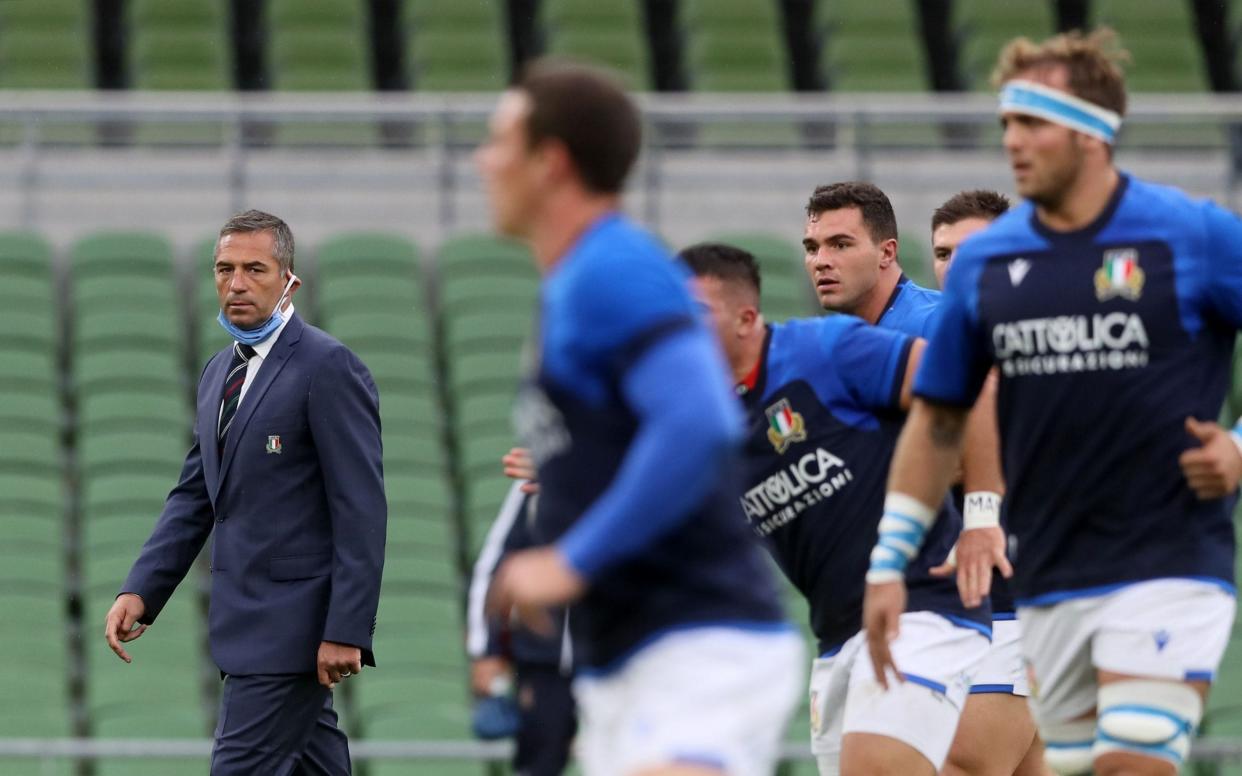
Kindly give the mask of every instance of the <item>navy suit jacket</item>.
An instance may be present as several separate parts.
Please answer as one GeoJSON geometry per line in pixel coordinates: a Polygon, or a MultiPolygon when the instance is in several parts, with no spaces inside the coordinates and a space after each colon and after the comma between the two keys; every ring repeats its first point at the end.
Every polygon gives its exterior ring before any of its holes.
{"type": "Polygon", "coordinates": [[[315,672],[318,646],[324,640],[359,646],[366,664],[375,665],[371,650],[384,556],[387,510],[383,482],[378,393],[369,371],[351,351],[325,333],[306,324],[295,314],[281,333],[244,396],[219,457],[216,431],[223,381],[232,359],[230,346],[210,359],[199,382],[194,440],[178,482],[121,590],[139,594],[145,602],[144,624],[154,621],[214,529],[209,634],[211,654],[222,672],[235,675],[315,672]]]}

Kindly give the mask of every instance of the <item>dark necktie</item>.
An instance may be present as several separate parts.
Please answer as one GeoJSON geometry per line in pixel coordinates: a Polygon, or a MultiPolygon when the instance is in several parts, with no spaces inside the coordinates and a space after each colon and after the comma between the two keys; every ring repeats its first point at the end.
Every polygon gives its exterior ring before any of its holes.
{"type": "Polygon", "coordinates": [[[238,409],[241,393],[245,380],[248,362],[256,353],[253,347],[235,342],[233,349],[233,358],[223,387],[218,428],[218,452],[222,456],[229,429],[238,409]]]}

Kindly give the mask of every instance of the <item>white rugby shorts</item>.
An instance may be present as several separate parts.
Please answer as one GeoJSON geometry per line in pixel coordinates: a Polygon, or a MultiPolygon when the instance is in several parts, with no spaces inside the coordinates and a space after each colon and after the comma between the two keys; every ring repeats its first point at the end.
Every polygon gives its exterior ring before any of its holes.
{"type": "Polygon", "coordinates": [[[1173,578],[1132,583],[1102,592],[1069,593],[1065,599],[1044,606],[1019,606],[1019,617],[1022,623],[1022,649],[1031,679],[1032,708],[1037,724],[1064,722],[1082,717],[1097,706],[1097,671],[1102,670],[1136,677],[1182,681],[1212,681],[1228,642],[1235,613],[1235,594],[1221,582],[1197,579],[1173,578]]]}
{"type": "Polygon", "coordinates": [[[938,614],[922,611],[901,614],[898,637],[890,645],[893,657],[905,680],[883,691],[876,681],[863,632],[848,640],[836,654],[814,660],[810,685],[811,745],[822,776],[838,775],[843,736],[853,732],[878,734],[904,742],[923,754],[939,772],[947,756],[974,674],[989,649],[989,639],[982,631],[959,625],[938,614]]]}
{"type": "Polygon", "coordinates": [[[1021,650],[1021,627],[1015,615],[1005,615],[1000,619],[993,619],[991,645],[973,679],[969,694],[1007,694],[1022,697],[1030,696],[1027,672],[1021,650]]]}
{"type": "Polygon", "coordinates": [[[752,630],[723,626],[703,626],[668,632],[633,655],[617,670],[600,676],[582,675],[573,682],[580,720],[577,744],[579,758],[586,776],[627,776],[640,769],[669,764],[698,764],[715,768],[730,776],[769,776],[774,771],[785,729],[796,707],[802,686],[805,649],[802,637],[792,626],[778,630],[752,630]]]}

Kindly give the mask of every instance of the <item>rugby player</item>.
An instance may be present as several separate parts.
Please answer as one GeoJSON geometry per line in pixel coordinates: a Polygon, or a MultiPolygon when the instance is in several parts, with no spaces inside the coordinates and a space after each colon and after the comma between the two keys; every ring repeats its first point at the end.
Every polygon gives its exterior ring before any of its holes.
{"type": "Polygon", "coordinates": [[[881,189],[867,182],[838,182],[816,188],[807,202],[803,241],[804,265],[819,300],[826,310],[854,315],[867,322],[926,338],[931,328],[931,320],[939,301],[939,292],[914,284],[903,272],[898,259],[898,238],[896,218],[889,198],[881,189]]]}
{"type": "Polygon", "coordinates": [[[1174,774],[1189,750],[1210,684],[1228,639],[1234,615],[1234,535],[1226,494],[1236,489],[1242,458],[1229,432],[1214,423],[1229,385],[1232,346],[1242,319],[1242,221],[1222,208],[1117,170],[1112,151],[1126,105],[1121,51],[1111,30],[1058,35],[1038,44],[1019,38],[1003,48],[996,71],[1005,149],[1023,203],[962,245],[949,274],[942,308],[915,384],[916,400],[896,450],[880,533],[868,575],[865,621],[877,681],[887,685],[903,661],[889,649],[904,608],[906,565],[919,548],[955,473],[966,415],[993,364],[999,369],[998,412],[1007,485],[1007,521],[1016,543],[1013,586],[1023,630],[1022,647],[1032,680],[1033,710],[1050,766],[1059,773],[1174,774]]]}
{"type": "Polygon", "coordinates": [[[795,629],[782,616],[775,579],[743,520],[733,475],[741,433],[740,418],[716,344],[698,316],[686,272],[655,239],[618,213],[621,187],[640,149],[640,119],[636,108],[612,78],[590,68],[544,63],[535,65],[501,99],[477,157],[499,231],[529,241],[543,278],[535,366],[514,410],[518,430],[536,465],[541,488],[535,527],[550,545],[514,552],[500,564],[490,590],[489,611],[538,623],[542,608],[574,603],[570,619],[578,671],[574,685],[581,721],[578,750],[586,774],[612,776],[769,776],[774,766],[783,730],[797,702],[804,648],[795,629]]]}
{"type": "MultiPolygon", "coordinates": [[[[993,569],[993,557],[998,545],[1003,554],[1005,539],[998,511],[976,522],[972,500],[955,552],[959,583],[966,584],[967,569],[975,568],[976,579],[991,577],[990,596],[993,615],[991,648],[975,675],[967,703],[942,776],[1040,776],[1047,773],[1042,748],[1025,700],[1030,694],[1020,646],[1020,628],[1006,577],[993,569]]],[[[934,212],[931,221],[933,271],[940,287],[961,243],[1010,209],[1006,196],[990,190],[969,190],[953,195],[934,212]]],[[[996,450],[994,405],[995,377],[990,374],[982,396],[991,399],[986,439],[968,440],[966,455],[970,455],[971,447],[986,444],[996,450]]],[[[995,451],[988,457],[995,462],[995,451]]]]}
{"type": "MultiPolygon", "coordinates": [[[[875,325],[926,338],[931,330],[940,299],[940,292],[918,286],[905,276],[898,262],[899,244],[895,213],[887,195],[875,185],[864,182],[843,182],[817,187],[807,202],[803,243],[806,271],[826,309],[854,314],[875,325]]],[[[966,607],[980,607],[988,595],[994,573],[999,578],[1012,573],[1005,555],[1005,538],[999,524],[1002,482],[997,456],[994,399],[987,396],[970,418],[962,464],[962,483],[969,486],[957,507],[964,525],[972,528],[959,538],[960,564],[947,561],[931,570],[934,575],[955,574],[966,607]]],[[[1023,729],[1000,725],[1005,735],[990,736],[995,717],[974,714],[964,717],[959,732],[960,741],[988,741],[986,750],[960,749],[947,765],[949,774],[1010,774],[1030,749],[1031,725],[1023,729]]],[[[1013,640],[1012,603],[1002,597],[1003,639],[1013,640]]],[[[1008,684],[989,680],[971,688],[974,693],[1008,691],[1008,684]]],[[[993,655],[1002,660],[1012,656],[1002,650],[993,655]]]]}
{"type": "Polygon", "coordinates": [[[987,651],[991,617],[986,605],[967,610],[950,579],[930,577],[927,569],[944,559],[962,527],[958,512],[946,508],[923,552],[897,648],[903,653],[906,683],[885,694],[875,683],[860,633],[862,595],[869,554],[882,512],[883,480],[908,400],[910,381],[924,341],[844,315],[766,325],[759,306],[761,278],[752,255],[727,245],[701,244],[680,253],[695,275],[696,293],[711,316],[749,420],[743,507],[752,528],[767,541],[778,564],[807,601],[820,656],[813,663],[810,691],[812,749],[822,774],[933,776],[945,760],[975,667],[987,651]]]}

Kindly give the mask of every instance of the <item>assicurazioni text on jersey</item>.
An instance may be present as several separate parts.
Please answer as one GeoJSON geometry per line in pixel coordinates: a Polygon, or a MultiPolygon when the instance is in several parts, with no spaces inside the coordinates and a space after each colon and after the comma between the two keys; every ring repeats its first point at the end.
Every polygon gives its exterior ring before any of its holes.
{"type": "Polygon", "coordinates": [[[1185,482],[1177,458],[1196,442],[1183,430],[1186,417],[1215,420],[1228,387],[1235,334],[1242,321],[1242,223],[1232,213],[1167,188],[1123,175],[1110,203],[1095,222],[1077,232],[1055,233],[1042,225],[1028,202],[964,243],[949,274],[941,314],[916,381],[916,394],[930,401],[961,406],[971,404],[988,368],[995,363],[1000,371],[999,409],[1009,526],[1017,541],[1014,584],[1020,604],[1036,605],[1133,581],[1173,577],[1200,577],[1233,587],[1234,536],[1228,506],[1224,500],[1199,501],[1185,482]]]}
{"type": "MultiPolygon", "coordinates": [[[[912,338],[893,331],[869,326],[854,317],[840,315],[771,325],[754,385],[739,387],[750,421],[746,450],[747,476],[742,502],[750,526],[770,543],[777,562],[810,604],[811,623],[822,654],[831,652],[860,630],[865,574],[883,510],[884,484],[904,415],[899,410],[900,392],[912,338]]],[[[946,504],[910,572],[909,610],[937,612],[959,624],[990,633],[990,609],[963,609],[953,580],[931,578],[926,571],[944,560],[961,529],[960,515],[946,504]]]]}

